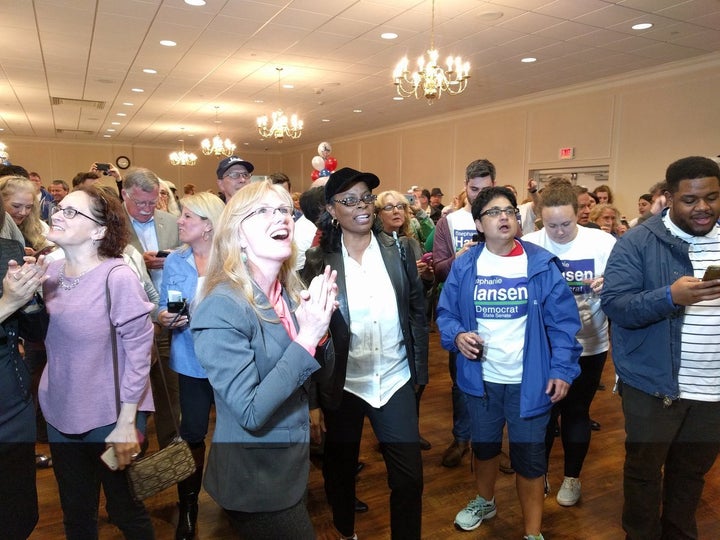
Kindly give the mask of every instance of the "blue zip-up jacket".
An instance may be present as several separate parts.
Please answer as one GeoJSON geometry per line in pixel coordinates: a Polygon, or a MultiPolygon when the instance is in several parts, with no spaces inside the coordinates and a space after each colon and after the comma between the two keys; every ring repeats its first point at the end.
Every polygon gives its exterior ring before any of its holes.
{"type": "MultiPolygon", "coordinates": [[[[195,298],[197,288],[198,276],[190,246],[179,250],[171,252],[166,259],[163,271],[163,280],[160,292],[160,300],[157,312],[167,310],[168,296],[168,290],[176,290],[181,292],[188,305],[195,298]]],[[[207,374],[200,364],[195,352],[194,343],[189,324],[180,328],[173,328],[170,352],[170,367],[176,372],[188,376],[201,379],[207,378],[207,374]]]]}
{"type": "Polygon", "coordinates": [[[633,228],[620,238],[611,252],[604,274],[604,284],[601,296],[602,308],[612,323],[612,356],[617,374],[622,382],[653,396],[675,400],[679,395],[678,373],[680,366],[682,325],[686,308],[672,304],[667,288],[680,277],[694,275],[689,255],[689,244],[671,234],[661,219],[664,214],[654,216],[633,228]]]}
{"type": "MultiPolygon", "coordinates": [[[[561,379],[571,384],[580,372],[578,361],[583,349],[575,337],[581,326],[576,302],[571,291],[561,273],[559,259],[547,250],[536,245],[518,240],[527,254],[528,264],[528,311],[524,345],[521,389],[520,416],[525,419],[545,413],[553,406],[545,391],[549,379],[561,379]]],[[[437,322],[441,337],[441,345],[449,351],[457,353],[457,384],[462,391],[472,395],[484,396],[485,392],[481,362],[470,361],[460,353],[455,343],[456,335],[477,328],[473,297],[476,275],[476,262],[485,245],[480,243],[454,261],[440,297],[437,309],[437,322]]]]}

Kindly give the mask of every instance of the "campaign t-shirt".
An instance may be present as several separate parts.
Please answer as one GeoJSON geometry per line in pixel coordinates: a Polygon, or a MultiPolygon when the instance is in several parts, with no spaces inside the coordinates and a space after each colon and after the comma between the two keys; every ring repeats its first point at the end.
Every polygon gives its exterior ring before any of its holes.
{"type": "Polygon", "coordinates": [[[476,265],[476,279],[473,293],[478,334],[484,339],[482,358],[483,380],[490,382],[504,384],[520,384],[522,376],[525,330],[528,308],[527,255],[517,242],[516,249],[508,256],[498,256],[486,248],[482,250],[476,265]]]}

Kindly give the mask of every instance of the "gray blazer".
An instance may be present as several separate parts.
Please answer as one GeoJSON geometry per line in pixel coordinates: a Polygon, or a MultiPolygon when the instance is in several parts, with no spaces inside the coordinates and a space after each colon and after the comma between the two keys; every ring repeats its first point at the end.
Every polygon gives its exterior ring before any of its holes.
{"type": "MultiPolygon", "coordinates": [[[[376,235],[387,272],[393,285],[405,347],[413,384],[424,385],[428,383],[428,324],[425,312],[426,303],[423,285],[418,275],[413,253],[408,244],[408,239],[403,237],[399,239],[401,250],[395,243],[393,238],[386,235],[376,235]]],[[[337,277],[339,309],[333,313],[329,329],[332,339],[334,368],[332,374],[317,380],[317,389],[320,406],[330,409],[337,409],[341,401],[345,380],[350,341],[350,314],[347,297],[343,257],[341,252],[324,252],[319,246],[306,251],[306,263],[301,276],[308,284],[314,276],[321,274],[326,265],[337,271],[337,277]]]]}
{"type": "MultiPolygon", "coordinates": [[[[291,339],[272,308],[261,310],[261,319],[241,294],[224,284],[219,286],[200,302],[192,317],[191,327],[197,356],[214,390],[216,406],[216,424],[204,482],[205,489],[222,508],[244,512],[269,512],[288,508],[301,500],[307,487],[309,468],[309,417],[308,398],[309,376],[321,366],[306,350],[291,339]]],[[[268,300],[259,289],[254,288],[257,305],[268,305],[268,300]]]]}

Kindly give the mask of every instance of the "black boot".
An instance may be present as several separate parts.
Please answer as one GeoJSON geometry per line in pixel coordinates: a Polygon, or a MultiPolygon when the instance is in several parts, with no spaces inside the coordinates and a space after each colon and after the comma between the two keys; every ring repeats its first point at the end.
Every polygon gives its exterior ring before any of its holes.
{"type": "Polygon", "coordinates": [[[195,538],[197,517],[198,515],[198,496],[201,488],[204,462],[205,445],[203,443],[201,447],[191,448],[196,465],[196,469],[194,473],[186,479],[177,484],[179,499],[178,507],[179,511],[175,540],[191,540],[195,538]]]}

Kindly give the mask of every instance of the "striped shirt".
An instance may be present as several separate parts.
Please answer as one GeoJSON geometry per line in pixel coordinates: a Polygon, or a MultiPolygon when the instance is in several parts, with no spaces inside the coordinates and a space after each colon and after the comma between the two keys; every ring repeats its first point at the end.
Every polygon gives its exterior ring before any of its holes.
{"type": "MultiPolygon", "coordinates": [[[[720,402],[720,299],[696,303],[686,307],[682,328],[681,359],[679,377],[680,398],[708,402],[720,402]]],[[[720,264],[720,228],[716,225],[711,232],[704,236],[692,236],[678,228],[670,219],[668,211],[664,217],[664,222],[671,234],[689,243],[689,256],[695,277],[702,278],[708,266],[720,264]]]]}

